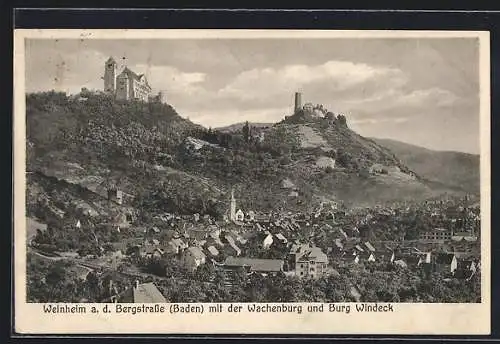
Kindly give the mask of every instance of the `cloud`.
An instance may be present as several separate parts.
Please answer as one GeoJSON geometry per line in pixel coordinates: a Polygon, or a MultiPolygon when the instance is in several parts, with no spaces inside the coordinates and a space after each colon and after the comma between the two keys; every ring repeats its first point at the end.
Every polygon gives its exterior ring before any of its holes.
{"type": "Polygon", "coordinates": [[[163,91],[170,94],[182,94],[191,95],[204,92],[204,88],[199,85],[206,81],[207,76],[205,73],[193,72],[184,72],[172,66],[150,65],[139,64],[131,67],[134,70],[144,72],[153,88],[158,91],[163,91]]]}
{"type": "MultiPolygon", "coordinates": [[[[246,120],[262,122],[278,121],[292,112],[293,92],[300,90],[304,92],[304,100],[323,104],[332,110],[346,113],[354,125],[376,125],[382,123],[404,123],[416,114],[435,113],[434,109],[455,107],[460,100],[453,92],[437,87],[431,87],[427,89],[411,89],[411,79],[400,69],[385,66],[334,60],[315,65],[291,64],[273,68],[269,67],[253,68],[221,77],[220,73],[200,72],[192,68],[188,71],[172,65],[158,63],[152,58],[146,63],[133,64],[128,66],[138,73],[145,73],[155,92],[160,91],[165,93],[169,102],[185,117],[190,117],[193,121],[209,126],[219,126],[246,120]]],[[[55,45],[40,45],[36,50],[28,49],[27,78],[27,87],[29,91],[53,89],[74,93],[85,87],[92,89],[102,89],[103,62],[109,57],[100,51],[85,48],[62,51],[55,45]]]]}
{"type": "Polygon", "coordinates": [[[371,125],[384,124],[388,122],[395,123],[404,123],[409,121],[410,119],[407,117],[371,117],[373,118],[354,119],[350,120],[349,123],[359,125],[369,124],[371,125]]]}
{"type": "Polygon", "coordinates": [[[406,82],[406,77],[402,71],[398,69],[343,61],[329,61],[323,64],[310,66],[306,65],[287,65],[281,68],[258,68],[244,71],[238,75],[219,92],[223,96],[239,97],[244,99],[265,98],[271,98],[283,92],[306,88],[311,85],[317,86],[321,85],[325,91],[337,92],[357,87],[362,88],[365,83],[376,81],[396,87],[406,82]]]}
{"type": "MultiPolygon", "coordinates": [[[[472,132],[475,128],[468,123],[471,117],[476,118],[479,107],[478,84],[477,43],[471,44],[463,40],[406,40],[306,40],[225,40],[221,39],[177,40],[64,40],[34,40],[26,40],[26,86],[28,92],[54,89],[71,93],[77,92],[83,87],[102,90],[104,61],[111,55],[138,73],[145,73],[154,91],[163,91],[169,103],[175,107],[181,115],[201,124],[214,127],[244,121],[269,122],[278,121],[292,112],[294,91],[303,92],[303,101],[322,104],[331,111],[346,113],[349,122],[371,135],[401,135],[400,139],[412,136],[416,143],[431,139],[429,131],[435,130],[436,139],[443,138],[437,129],[463,126],[472,132]]],[[[462,136],[448,139],[462,144],[462,136]]]]}
{"type": "Polygon", "coordinates": [[[43,46],[34,50],[28,44],[26,52],[27,57],[26,64],[26,88],[28,92],[44,91],[51,90],[62,91],[70,93],[75,93],[80,91],[82,87],[86,87],[90,89],[103,89],[103,83],[102,79],[104,62],[108,58],[98,51],[92,50],[86,50],[80,51],[76,50],[71,53],[62,52],[55,46],[43,46]]]}
{"type": "Polygon", "coordinates": [[[438,109],[456,106],[462,100],[449,90],[434,87],[429,89],[407,90],[403,88],[393,88],[381,91],[366,97],[359,97],[351,99],[345,99],[337,103],[344,111],[360,115],[367,114],[381,114],[388,111],[395,111],[399,110],[405,112],[414,112],[418,109],[424,110],[427,109],[438,109]]]}
{"type": "Polygon", "coordinates": [[[401,94],[399,98],[397,98],[397,105],[414,106],[421,106],[426,104],[430,104],[437,107],[442,107],[451,106],[455,104],[459,99],[455,94],[450,91],[435,87],[423,90],[416,90],[411,92],[407,94],[401,94]]]}

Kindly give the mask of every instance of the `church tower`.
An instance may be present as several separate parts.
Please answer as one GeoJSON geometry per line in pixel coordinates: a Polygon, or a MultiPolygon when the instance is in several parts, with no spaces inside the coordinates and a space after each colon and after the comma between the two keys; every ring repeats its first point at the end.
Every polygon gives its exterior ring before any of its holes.
{"type": "Polygon", "coordinates": [[[236,201],[234,197],[234,190],[232,187],[231,191],[231,195],[230,212],[230,219],[231,221],[235,221],[236,219],[236,201]]]}
{"type": "Polygon", "coordinates": [[[116,89],[117,66],[117,64],[113,57],[111,57],[105,62],[104,81],[104,92],[114,94],[116,89]]]}

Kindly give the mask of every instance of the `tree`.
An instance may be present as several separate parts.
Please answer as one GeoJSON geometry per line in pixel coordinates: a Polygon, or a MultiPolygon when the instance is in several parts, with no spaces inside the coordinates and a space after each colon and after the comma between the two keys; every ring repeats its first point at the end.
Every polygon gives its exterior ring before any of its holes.
{"type": "Polygon", "coordinates": [[[193,277],[197,280],[203,282],[210,282],[214,280],[215,278],[215,270],[213,264],[209,263],[204,264],[200,266],[195,270],[194,275],[193,277]]]}
{"type": "Polygon", "coordinates": [[[56,263],[51,268],[48,272],[45,278],[47,284],[53,288],[57,287],[64,282],[65,276],[65,270],[62,264],[56,263]]]}
{"type": "Polygon", "coordinates": [[[248,143],[250,139],[250,130],[249,123],[247,120],[242,128],[242,132],[245,142],[247,142],[248,143]]]}
{"type": "Polygon", "coordinates": [[[347,121],[345,116],[343,115],[338,115],[337,120],[339,124],[339,125],[347,127],[347,121]]]}

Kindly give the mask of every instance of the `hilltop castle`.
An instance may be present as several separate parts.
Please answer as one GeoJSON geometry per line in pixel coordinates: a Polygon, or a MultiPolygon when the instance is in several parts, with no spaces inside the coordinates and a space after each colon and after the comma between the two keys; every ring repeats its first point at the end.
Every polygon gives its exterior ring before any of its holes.
{"type": "Polygon", "coordinates": [[[113,94],[118,100],[138,100],[145,101],[157,100],[162,101],[162,94],[160,93],[156,96],[152,96],[152,89],[147,80],[146,76],[143,74],[138,75],[127,67],[125,66],[122,71],[118,74],[118,65],[112,56],[105,62],[104,75],[104,90],[106,93],[113,94]]]}
{"type": "Polygon", "coordinates": [[[339,113],[335,114],[327,109],[321,104],[315,104],[308,102],[302,105],[302,99],[303,101],[302,93],[296,91],[294,98],[294,102],[293,115],[289,116],[285,116],[284,122],[289,123],[305,123],[319,120],[328,123],[333,124],[337,124],[343,126],[347,126],[347,121],[345,115],[339,113]]]}
{"type": "Polygon", "coordinates": [[[303,105],[302,104],[302,93],[296,91],[295,96],[294,109],[294,113],[296,113],[300,111],[304,111],[308,113],[312,114],[318,117],[324,117],[328,112],[329,111],[320,104],[314,105],[312,103],[308,102],[303,105]]]}

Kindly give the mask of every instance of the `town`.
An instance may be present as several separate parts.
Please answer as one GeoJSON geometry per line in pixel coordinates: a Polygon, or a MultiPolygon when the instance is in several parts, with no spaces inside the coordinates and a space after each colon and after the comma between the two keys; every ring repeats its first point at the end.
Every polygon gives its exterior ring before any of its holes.
{"type": "MultiPolygon", "coordinates": [[[[338,279],[348,271],[363,269],[373,274],[411,273],[426,279],[442,276],[442,281],[468,283],[480,277],[480,229],[479,206],[468,199],[427,201],[422,204],[403,203],[387,207],[348,209],[337,203],[322,204],[314,213],[260,213],[238,208],[234,190],[230,196],[227,214],[220,221],[209,216],[162,213],[154,215],[151,223],[146,226],[130,216],[124,214],[95,225],[88,215],[74,216],[70,225],[77,231],[110,231],[109,242],[79,242],[80,248],[73,250],[64,250],[57,238],[51,237],[51,228],[31,220],[28,224],[38,231],[29,244],[35,255],[81,267],[79,278],[88,282],[90,277],[108,283],[94,301],[107,302],[165,302],[169,299],[156,287],[160,280],[175,280],[181,288],[191,276],[200,275],[205,285],[217,283],[229,292],[253,278],[273,279],[279,276],[286,280],[316,281],[327,278],[338,279]]],[[[348,298],[354,301],[375,301],[366,297],[355,281],[349,281],[348,298]]],[[[109,201],[121,205],[124,201],[123,191],[114,189],[109,191],[109,201]]]]}

